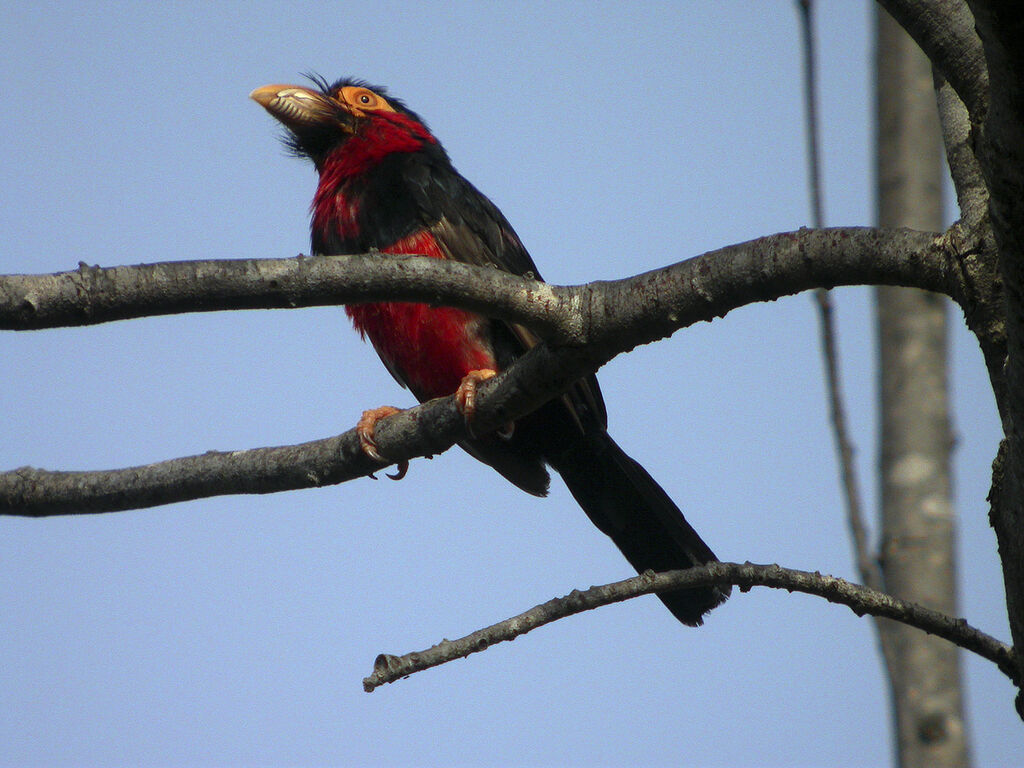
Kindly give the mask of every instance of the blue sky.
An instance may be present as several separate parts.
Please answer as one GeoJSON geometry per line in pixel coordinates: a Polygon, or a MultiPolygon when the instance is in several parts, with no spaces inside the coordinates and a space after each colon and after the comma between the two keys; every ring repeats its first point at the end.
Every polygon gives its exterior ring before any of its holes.
{"type": "MultiPolygon", "coordinates": [[[[557,483],[548,500],[528,497],[464,454],[416,461],[403,482],[362,480],[332,488],[262,497],[223,498],[81,519],[0,520],[0,763],[14,765],[879,765],[890,759],[887,695],[869,622],[817,599],[765,590],[736,595],[698,631],[682,628],[652,597],[586,614],[366,695],[360,686],[376,654],[413,651],[471,631],[570,590],[627,577],[630,568],[557,483]]],[[[809,224],[796,14],[792,3],[415,3],[85,4],[7,4],[0,56],[8,98],[0,119],[3,144],[2,271],[31,273],[163,260],[289,256],[308,251],[308,206],[316,183],[311,167],[283,153],[274,122],[246,96],[256,85],[297,80],[303,71],[383,82],[427,119],[460,170],[503,209],[550,282],[571,283],[629,275],[732,243],[809,224]]],[[[0,335],[3,368],[1,465],[80,469],[124,466],[207,451],[292,443],[342,432],[369,406],[411,404],[337,308],[159,317],[90,328],[0,335]]],[[[809,296],[746,308],[615,360],[600,372],[615,438],[657,477],[722,559],[770,562],[853,577],[825,405],[815,316],[809,296]]],[[[819,13],[826,216],[833,225],[872,224],[870,4],[831,1],[819,13]]],[[[951,308],[963,613],[974,625],[1007,639],[1002,583],[984,499],[999,431],[977,346],[951,308]]],[[[874,342],[868,289],[837,290],[844,371],[868,504],[874,501],[874,342]]],[[[979,766],[1010,765],[1024,750],[1009,683],[986,662],[964,658],[972,746],[979,766]]]]}

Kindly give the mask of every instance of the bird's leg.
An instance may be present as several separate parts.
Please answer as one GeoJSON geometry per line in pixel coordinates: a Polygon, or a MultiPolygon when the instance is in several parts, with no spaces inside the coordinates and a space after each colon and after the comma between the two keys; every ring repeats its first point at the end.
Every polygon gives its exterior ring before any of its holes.
{"type": "MultiPolygon", "coordinates": [[[[376,461],[387,463],[386,459],[378,452],[374,434],[376,423],[380,420],[401,412],[402,409],[391,406],[381,406],[381,407],[364,411],[357,423],[356,428],[361,448],[365,454],[376,461]]],[[[397,464],[397,471],[395,475],[387,474],[386,476],[394,480],[401,480],[406,474],[409,467],[409,461],[402,461],[397,464]]]]}

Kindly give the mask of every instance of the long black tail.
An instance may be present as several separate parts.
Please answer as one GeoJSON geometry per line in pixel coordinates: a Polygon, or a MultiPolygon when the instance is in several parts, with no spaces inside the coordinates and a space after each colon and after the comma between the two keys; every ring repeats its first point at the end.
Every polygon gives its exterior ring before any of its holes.
{"type": "MultiPolygon", "coordinates": [[[[659,571],[688,568],[718,560],[714,554],[689,524],[677,506],[641,465],[627,455],[605,431],[594,430],[569,450],[548,460],[563,478],[572,494],[594,524],[611,538],[634,568],[641,573],[648,569],[659,571]]],[[[701,625],[703,615],[726,599],[732,590],[727,586],[691,589],[662,593],[657,595],[679,621],[692,626],[701,625]]]]}

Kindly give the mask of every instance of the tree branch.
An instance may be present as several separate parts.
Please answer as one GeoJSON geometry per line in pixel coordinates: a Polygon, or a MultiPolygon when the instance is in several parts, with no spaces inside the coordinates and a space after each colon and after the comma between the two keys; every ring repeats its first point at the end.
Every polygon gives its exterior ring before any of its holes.
{"type": "MultiPolygon", "coordinates": [[[[338,436],[296,445],[225,452],[217,451],[145,465],[111,470],[55,472],[29,467],[23,467],[0,474],[0,514],[33,517],[111,512],[142,508],[227,494],[267,493],[336,484],[372,473],[382,466],[363,454],[354,429],[338,436]]],[[[429,412],[442,423],[426,435],[414,435],[408,440],[409,450],[431,453],[422,446],[438,433],[445,435],[453,425],[433,412],[444,410],[432,404],[415,409],[429,412]]],[[[420,414],[404,413],[401,420],[404,432],[420,414]]]]}
{"type": "Polygon", "coordinates": [[[961,213],[961,219],[973,227],[986,216],[989,197],[985,183],[974,149],[972,131],[967,110],[962,101],[947,80],[943,78],[938,69],[933,67],[933,81],[947,162],[957,198],[958,208],[961,213]]]}
{"type": "MultiPolygon", "coordinates": [[[[652,303],[687,311],[718,304],[696,319],[709,319],[746,303],[771,300],[817,287],[863,284],[905,285],[945,293],[957,301],[963,292],[962,279],[955,267],[958,253],[936,234],[903,230],[838,228],[782,233],[719,249],[671,266],[626,279],[564,288],[494,270],[440,259],[376,255],[169,262],[104,268],[81,265],[78,270],[47,275],[0,275],[0,329],[23,330],[90,325],[117,320],[189,312],[306,307],[383,300],[405,300],[457,306],[508,320],[527,323],[547,338],[574,344],[581,341],[581,308],[594,301],[643,304],[642,312],[650,313],[652,303]]],[[[683,326],[668,320],[666,334],[683,326]]]]}
{"type": "MultiPolygon", "coordinates": [[[[464,417],[451,396],[435,399],[382,420],[376,424],[375,439],[379,453],[389,460],[380,464],[362,453],[355,429],[334,437],[296,445],[221,452],[217,451],[140,466],[111,470],[58,472],[26,467],[0,473],[0,515],[35,517],[112,512],[237,493],[267,493],[336,484],[367,475],[390,464],[444,452],[456,442],[470,436],[464,417]]],[[[565,347],[555,350],[541,343],[499,376],[480,384],[472,428],[476,434],[486,434],[530,413],[615,354],[597,354],[594,347],[565,347]]]]}
{"type": "Polygon", "coordinates": [[[485,650],[496,643],[511,640],[548,623],[577,613],[644,595],[672,589],[714,585],[735,584],[744,592],[756,585],[817,595],[831,602],[848,606],[859,616],[866,614],[896,620],[943,638],[996,664],[1001,671],[1013,680],[1016,674],[1010,647],[966,623],[921,606],[835,577],[770,565],[743,564],[716,562],[703,567],[657,574],[650,571],[632,578],[582,591],[575,590],[564,597],[552,599],[521,614],[453,641],[445,640],[429,649],[400,656],[381,654],[376,658],[372,674],[363,681],[364,690],[371,692],[377,687],[429,668],[485,650]]]}
{"type": "MultiPolygon", "coordinates": [[[[1009,623],[1015,646],[1024,649],[1024,50],[1020,42],[1024,33],[1024,21],[1018,0],[970,0],[991,76],[988,111],[978,137],[976,154],[989,191],[989,223],[998,250],[1005,300],[1007,406],[1004,421],[1007,439],[993,472],[990,520],[995,530],[1004,573],[1009,623]]],[[[1017,695],[1017,711],[1024,719],[1024,690],[1017,695]]],[[[1021,675],[1024,679],[1024,654],[1017,656],[1021,675]]]]}
{"type": "MultiPolygon", "coordinates": [[[[813,292],[819,316],[820,335],[830,418],[838,463],[847,523],[859,580],[870,588],[881,590],[883,586],[881,567],[869,544],[861,493],[854,456],[855,448],[849,432],[843,392],[833,300],[829,291],[818,289],[813,292]]],[[[801,28],[804,53],[804,94],[813,227],[824,227],[823,199],[819,154],[820,130],[817,115],[815,39],[813,20],[813,9],[810,0],[800,0],[801,28]]],[[[885,671],[891,682],[897,670],[896,650],[890,624],[876,620],[874,624],[885,671]]]]}
{"type": "MultiPolygon", "coordinates": [[[[820,334],[830,415],[852,545],[860,579],[871,588],[882,589],[881,572],[876,559],[872,555],[868,544],[860,491],[854,458],[855,449],[848,429],[838,352],[838,343],[831,292],[816,288],[814,295],[819,316],[820,334]]],[[[823,199],[819,153],[820,131],[817,115],[815,42],[812,6],[810,0],[800,0],[799,5],[804,59],[804,95],[812,216],[813,227],[820,228],[824,226],[823,199]]],[[[884,633],[884,625],[879,624],[881,647],[887,666],[892,669],[891,646],[884,633]]]]}
{"type": "Polygon", "coordinates": [[[545,309],[560,306],[547,284],[488,268],[475,267],[453,261],[372,253],[349,256],[278,259],[243,259],[165,262],[104,268],[80,263],[78,270],[47,275],[0,275],[0,329],[23,330],[90,325],[119,320],[192,312],[309,307],[396,298],[436,303],[445,302],[469,309],[501,312],[508,319],[529,319],[540,330],[554,332],[559,320],[545,313],[545,309]]]}
{"type": "Polygon", "coordinates": [[[961,303],[968,326],[978,339],[983,354],[1004,429],[1008,427],[1007,385],[1005,364],[1007,356],[1005,310],[997,247],[988,220],[989,193],[975,153],[974,138],[965,106],[950,86],[934,68],[933,78],[947,161],[962,217],[950,232],[958,237],[960,232],[971,233],[964,238],[975,244],[967,248],[961,260],[968,292],[961,303]]]}
{"type": "Polygon", "coordinates": [[[974,17],[965,0],[879,0],[879,4],[906,30],[954,89],[966,106],[974,123],[978,124],[985,119],[988,101],[988,70],[981,42],[975,29],[974,17]]]}
{"type": "MultiPolygon", "coordinates": [[[[90,271],[92,287],[79,281],[81,272],[7,278],[7,298],[29,291],[34,309],[25,316],[24,301],[12,300],[0,317],[13,324],[12,311],[22,317],[16,327],[40,327],[74,319],[99,322],[138,313],[157,314],[170,308],[219,309],[271,299],[302,305],[352,298],[394,298],[445,301],[552,330],[556,343],[538,345],[501,376],[482,385],[473,428],[481,435],[529,413],[617,355],[699,321],[707,321],[753,301],[772,300],[807,288],[865,281],[920,285],[958,295],[960,273],[939,237],[908,230],[835,229],[808,230],[765,237],[632,278],[578,287],[554,287],[487,269],[424,258],[342,257],[244,262],[181,262],[90,271]],[[148,287],[154,282],[170,286],[171,297],[160,302],[148,287]],[[214,283],[209,302],[203,299],[198,287],[208,279],[214,283]],[[78,308],[67,309],[68,290],[77,286],[78,308]],[[145,307],[144,295],[160,308],[145,307]]],[[[31,516],[108,512],[233,493],[265,493],[339,483],[381,468],[360,451],[353,430],[340,436],[298,445],[199,455],[125,469],[88,472],[52,472],[26,467],[0,474],[0,514],[31,516]]],[[[439,453],[469,435],[452,399],[444,397],[380,422],[376,435],[382,454],[394,462],[439,453]]]]}

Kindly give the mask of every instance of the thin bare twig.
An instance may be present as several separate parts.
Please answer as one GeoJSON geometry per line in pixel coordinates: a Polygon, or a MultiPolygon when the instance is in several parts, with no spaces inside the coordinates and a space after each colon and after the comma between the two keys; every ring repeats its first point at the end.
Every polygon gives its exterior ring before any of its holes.
{"type": "MultiPolygon", "coordinates": [[[[881,571],[868,546],[859,486],[854,459],[855,450],[850,438],[843,397],[836,338],[833,303],[828,290],[818,289],[814,293],[820,320],[821,342],[826,371],[826,379],[831,419],[840,465],[848,524],[851,534],[860,579],[871,588],[880,590],[883,586],[881,571]]],[[[804,55],[804,70],[806,125],[813,227],[823,227],[823,199],[819,153],[820,131],[817,114],[816,81],[816,64],[813,27],[813,10],[811,0],[798,0],[804,55]]]]}
{"type": "Polygon", "coordinates": [[[900,600],[882,592],[826,575],[768,565],[715,562],[707,566],[658,574],[650,571],[630,579],[571,593],[539,605],[521,614],[453,641],[445,640],[429,649],[400,656],[381,654],[376,658],[372,674],[363,680],[364,691],[370,692],[381,685],[393,682],[417,672],[482,651],[497,643],[511,640],[550,622],[605,605],[665,590],[712,585],[735,584],[744,592],[756,585],[816,595],[834,603],[849,606],[858,616],[866,614],[893,619],[943,638],[996,664],[1003,673],[1014,680],[1015,670],[1010,646],[969,625],[964,620],[950,617],[916,604],[900,600]]]}
{"type": "MultiPolygon", "coordinates": [[[[840,467],[843,494],[856,565],[860,580],[869,588],[880,591],[885,587],[882,570],[869,545],[862,504],[862,498],[854,458],[855,450],[850,437],[844,402],[832,298],[828,290],[816,289],[814,295],[820,321],[820,332],[832,428],[840,467]]],[[[817,110],[816,63],[812,0],[798,0],[804,56],[805,110],[813,227],[822,228],[824,219],[819,147],[820,131],[817,110]]],[[[883,622],[876,620],[874,624],[886,673],[891,682],[897,670],[897,655],[892,634],[883,622]]]]}
{"type": "Polygon", "coordinates": [[[811,192],[812,224],[815,228],[820,228],[824,219],[822,208],[822,189],[819,153],[820,135],[817,111],[817,78],[815,44],[813,29],[813,5],[811,0],[798,0],[803,56],[804,91],[808,160],[809,184],[811,192]]]}

